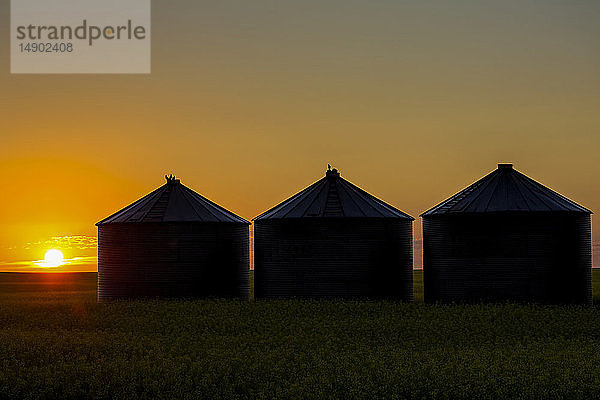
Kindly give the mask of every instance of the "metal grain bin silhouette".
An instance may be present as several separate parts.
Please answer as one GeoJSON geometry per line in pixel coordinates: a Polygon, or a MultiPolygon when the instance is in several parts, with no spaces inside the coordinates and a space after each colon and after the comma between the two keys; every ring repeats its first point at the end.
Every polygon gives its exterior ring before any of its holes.
{"type": "Polygon", "coordinates": [[[427,302],[475,302],[479,301],[502,302],[569,303],[592,304],[591,265],[591,234],[590,211],[513,169],[511,164],[499,164],[498,169],[423,214],[424,295],[427,302]]]}
{"type": "Polygon", "coordinates": [[[340,177],[338,170],[327,170],[326,176],[294,196],[255,218],[255,298],[285,298],[289,297],[310,298],[384,298],[413,301],[412,250],[412,217],[385,203],[340,177]]]}
{"type": "Polygon", "coordinates": [[[141,199],[98,223],[98,300],[152,297],[235,297],[249,298],[249,247],[248,222],[205,198],[185,186],[171,176],[167,178],[167,183],[141,199]]]}

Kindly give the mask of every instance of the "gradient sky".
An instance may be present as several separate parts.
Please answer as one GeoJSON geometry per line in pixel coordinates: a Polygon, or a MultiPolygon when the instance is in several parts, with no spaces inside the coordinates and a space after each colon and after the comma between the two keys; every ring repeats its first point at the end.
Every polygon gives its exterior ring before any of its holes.
{"type": "MultiPolygon", "coordinates": [[[[46,248],[60,247],[69,259],[95,256],[94,223],[164,183],[164,173],[174,173],[188,186],[248,220],[321,177],[328,162],[340,169],[343,177],[415,217],[492,170],[498,162],[514,162],[515,168],[600,214],[600,1],[585,1],[466,1],[318,0],[230,1],[154,0],[152,10],[152,73],[148,75],[10,75],[9,70],[9,0],[0,2],[0,170],[2,174],[0,212],[0,270],[23,270],[24,263],[42,258],[46,248]]],[[[96,269],[93,261],[76,268],[74,260],[70,269],[96,269]]],[[[415,221],[415,239],[422,237],[420,220],[415,221]]],[[[594,229],[594,240],[600,244],[600,229],[594,229]]],[[[594,260],[600,266],[600,252],[594,260]]]]}

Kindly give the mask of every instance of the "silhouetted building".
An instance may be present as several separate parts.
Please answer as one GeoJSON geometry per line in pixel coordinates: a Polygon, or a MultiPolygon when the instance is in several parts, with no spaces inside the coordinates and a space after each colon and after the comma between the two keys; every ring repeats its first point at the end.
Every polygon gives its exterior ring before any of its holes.
{"type": "Polygon", "coordinates": [[[423,214],[424,295],[427,302],[473,302],[480,301],[503,302],[570,303],[591,304],[591,234],[590,211],[513,169],[511,164],[499,164],[498,169],[423,214]]]}
{"type": "Polygon", "coordinates": [[[129,298],[158,297],[236,297],[249,298],[249,263],[248,222],[191,190],[172,177],[168,177],[166,184],[134,203],[96,224],[99,232],[98,253],[98,300],[129,298]]]}
{"type": "Polygon", "coordinates": [[[326,176],[294,196],[255,218],[255,298],[311,297],[320,298],[342,297],[347,298],[386,298],[413,301],[412,250],[412,217],[385,203],[340,177],[338,170],[327,170],[326,176]]]}

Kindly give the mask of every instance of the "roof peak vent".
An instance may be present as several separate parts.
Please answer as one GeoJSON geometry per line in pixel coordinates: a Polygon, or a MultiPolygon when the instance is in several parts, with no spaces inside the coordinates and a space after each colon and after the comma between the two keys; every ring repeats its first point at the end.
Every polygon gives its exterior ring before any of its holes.
{"type": "Polygon", "coordinates": [[[171,174],[169,175],[165,175],[165,179],[166,179],[168,185],[175,185],[180,183],[180,180],[175,178],[175,176],[171,174]]]}
{"type": "Polygon", "coordinates": [[[332,169],[331,165],[329,164],[328,163],[328,168],[326,172],[326,177],[333,177],[333,178],[341,176],[338,170],[334,168],[332,169]]]}
{"type": "Polygon", "coordinates": [[[513,164],[511,163],[499,163],[498,165],[498,169],[513,169],[513,164]]]}

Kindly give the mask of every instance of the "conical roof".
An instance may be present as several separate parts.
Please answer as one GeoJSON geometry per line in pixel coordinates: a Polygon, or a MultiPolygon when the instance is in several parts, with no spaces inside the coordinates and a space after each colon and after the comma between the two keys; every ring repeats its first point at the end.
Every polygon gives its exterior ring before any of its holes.
{"type": "Polygon", "coordinates": [[[224,222],[249,224],[249,222],[205,198],[182,184],[172,176],[168,176],[166,184],[137,201],[97,223],[99,225],[118,223],[177,222],[224,222]]]}
{"type": "Polygon", "coordinates": [[[422,214],[423,217],[439,215],[447,215],[463,213],[479,213],[512,211],[517,212],[525,211],[532,212],[574,212],[591,214],[592,212],[519,172],[512,168],[512,164],[498,164],[498,168],[478,181],[441,203],[422,214]]]}
{"type": "Polygon", "coordinates": [[[305,189],[255,218],[254,220],[265,220],[291,218],[316,218],[320,217],[333,218],[343,217],[396,218],[414,220],[411,216],[395,208],[354,185],[341,177],[336,169],[329,169],[324,177],[305,189]]]}

